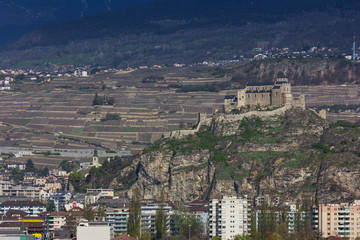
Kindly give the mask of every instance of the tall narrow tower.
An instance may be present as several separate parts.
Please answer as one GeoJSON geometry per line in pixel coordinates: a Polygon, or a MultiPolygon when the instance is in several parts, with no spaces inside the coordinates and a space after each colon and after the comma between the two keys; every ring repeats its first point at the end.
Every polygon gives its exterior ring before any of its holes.
{"type": "Polygon", "coordinates": [[[99,161],[97,149],[94,149],[93,162],[93,166],[98,167],[99,163],[99,161]]]}
{"type": "Polygon", "coordinates": [[[357,60],[356,49],[355,35],[354,33],[353,40],[352,55],[352,60],[357,60]]]}

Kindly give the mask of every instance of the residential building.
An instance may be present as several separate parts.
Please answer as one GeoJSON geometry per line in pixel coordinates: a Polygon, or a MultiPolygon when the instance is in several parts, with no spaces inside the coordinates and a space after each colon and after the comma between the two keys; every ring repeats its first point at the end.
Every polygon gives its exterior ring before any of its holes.
{"type": "MultiPolygon", "coordinates": [[[[145,228],[149,229],[150,232],[152,236],[155,236],[156,232],[155,223],[156,211],[161,207],[160,203],[157,203],[156,200],[150,199],[148,200],[142,200],[141,213],[141,225],[145,228]]],[[[167,219],[167,225],[166,230],[169,234],[170,232],[170,216],[172,213],[172,207],[166,203],[163,203],[163,208],[166,213],[167,219]]]]}
{"type": "MultiPolygon", "coordinates": [[[[42,217],[30,217],[26,216],[24,217],[8,217],[4,218],[0,224],[0,228],[19,228],[24,232],[22,233],[26,232],[27,234],[34,235],[37,237],[41,237],[44,231],[44,222],[42,217]]],[[[9,239],[14,239],[12,238],[6,238],[9,239]]]]}
{"type": "Polygon", "coordinates": [[[204,233],[205,237],[208,233],[208,231],[209,221],[208,223],[209,217],[209,202],[207,201],[195,200],[187,205],[189,212],[193,214],[199,218],[203,224],[204,229],[204,233]]]}
{"type": "Polygon", "coordinates": [[[112,226],[110,222],[95,222],[81,221],[77,226],[77,240],[100,240],[98,239],[104,240],[108,240],[113,239],[114,233],[113,235],[113,230],[112,226]]]}
{"type": "Polygon", "coordinates": [[[62,228],[66,223],[66,218],[68,214],[66,212],[62,211],[58,212],[56,212],[44,213],[44,216],[49,225],[49,231],[56,231],[62,228]]]}
{"type": "Polygon", "coordinates": [[[360,200],[356,200],[351,203],[329,204],[321,204],[313,207],[312,212],[312,221],[313,229],[321,233],[322,233],[322,237],[327,238],[331,236],[349,239],[352,240],[360,236],[360,200]]]}
{"type": "Polygon", "coordinates": [[[212,199],[209,204],[209,239],[215,236],[219,236],[223,239],[233,239],[236,235],[240,235],[249,233],[250,229],[249,210],[247,196],[243,198],[238,197],[234,196],[223,196],[219,199],[212,199]]]}
{"type": "Polygon", "coordinates": [[[46,178],[44,177],[40,177],[42,178],[36,178],[35,181],[35,185],[37,186],[41,186],[45,185],[46,181],[46,178]]]}
{"type": "Polygon", "coordinates": [[[24,163],[8,163],[7,168],[12,169],[14,169],[25,170],[26,166],[26,164],[24,163]]]}
{"type": "Polygon", "coordinates": [[[29,186],[18,185],[16,186],[12,186],[7,189],[4,189],[3,191],[3,195],[10,196],[24,196],[33,199],[40,200],[40,189],[39,187],[29,186]]]}
{"type": "Polygon", "coordinates": [[[65,211],[70,211],[72,209],[77,207],[82,209],[84,208],[84,204],[81,202],[74,201],[71,201],[67,202],[65,205],[64,203],[64,207],[65,211]]]}
{"type": "Polygon", "coordinates": [[[30,216],[37,216],[42,213],[46,211],[46,205],[38,201],[6,201],[0,204],[0,215],[4,215],[10,210],[20,210],[25,212],[30,216]]]}
{"type": "Polygon", "coordinates": [[[303,222],[305,221],[307,216],[305,211],[299,211],[299,210],[295,204],[289,204],[291,205],[284,206],[285,211],[283,211],[279,210],[278,206],[274,206],[269,208],[266,210],[263,209],[262,211],[260,206],[257,206],[255,210],[254,211],[254,216],[256,228],[259,230],[259,224],[261,216],[261,214],[265,214],[263,213],[268,214],[262,217],[266,217],[270,218],[273,216],[278,223],[281,215],[282,217],[282,212],[287,214],[286,215],[286,223],[288,228],[288,232],[292,234],[295,230],[295,227],[298,222],[298,221],[303,222]]]}
{"type": "Polygon", "coordinates": [[[35,181],[36,177],[34,172],[26,172],[24,175],[24,177],[23,184],[28,185],[33,185],[35,181]]]}
{"type": "Polygon", "coordinates": [[[63,192],[52,193],[54,194],[50,195],[49,200],[54,202],[56,210],[57,211],[61,211],[65,210],[65,204],[69,201],[70,201],[72,194],[68,192],[62,191],[63,192]]]}
{"type": "Polygon", "coordinates": [[[53,169],[49,171],[49,174],[53,175],[57,177],[65,177],[67,174],[67,172],[63,170],[57,169],[53,169]]]}
{"type": "Polygon", "coordinates": [[[114,189],[87,189],[87,192],[88,194],[92,194],[97,196],[97,195],[101,194],[101,197],[105,196],[114,197],[114,189]]]}
{"type": "Polygon", "coordinates": [[[129,217],[129,213],[128,209],[115,209],[107,208],[106,211],[106,221],[108,222],[112,222],[114,233],[122,234],[127,232],[127,222],[129,217]]]}
{"type": "Polygon", "coordinates": [[[11,181],[0,181],[0,195],[4,195],[4,190],[7,190],[13,186],[13,185],[11,181]]]}
{"type": "Polygon", "coordinates": [[[106,197],[113,198],[114,194],[114,190],[112,189],[88,189],[87,192],[87,194],[85,198],[86,203],[91,204],[95,204],[101,198],[106,197]]]}

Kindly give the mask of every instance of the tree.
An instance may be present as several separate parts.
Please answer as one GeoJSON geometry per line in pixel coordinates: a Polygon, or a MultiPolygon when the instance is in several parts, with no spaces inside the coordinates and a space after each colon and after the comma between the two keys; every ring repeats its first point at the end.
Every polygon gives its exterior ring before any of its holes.
{"type": "Polygon", "coordinates": [[[49,175],[49,171],[48,167],[46,167],[42,169],[39,169],[38,174],[41,176],[48,176],[49,175]]]}
{"type": "Polygon", "coordinates": [[[255,217],[253,212],[252,210],[251,219],[251,230],[250,234],[253,240],[257,240],[262,238],[261,237],[258,231],[257,232],[256,223],[255,217]]]}
{"type": "Polygon", "coordinates": [[[289,239],[288,227],[285,222],[280,222],[280,224],[276,227],[275,232],[276,233],[284,240],[289,239]]]}
{"type": "Polygon", "coordinates": [[[128,233],[131,237],[135,237],[140,238],[140,234],[141,216],[141,193],[139,187],[136,187],[133,192],[129,208],[129,218],[127,224],[128,233]]]}
{"type": "Polygon", "coordinates": [[[271,236],[268,234],[273,232],[277,225],[278,219],[276,212],[265,204],[262,204],[259,216],[258,230],[261,235],[264,240],[265,238],[271,236]],[[264,238],[265,234],[267,236],[264,238]]]}
{"type": "Polygon", "coordinates": [[[100,204],[98,207],[97,215],[100,221],[104,221],[106,216],[105,211],[105,210],[104,206],[100,204]]]}
{"type": "Polygon", "coordinates": [[[86,203],[83,210],[84,216],[85,219],[89,221],[93,221],[95,216],[94,213],[93,206],[90,204],[86,203]]]}
{"type": "Polygon", "coordinates": [[[166,235],[166,221],[167,216],[164,207],[165,201],[164,194],[162,191],[159,201],[159,207],[156,212],[155,222],[156,234],[156,239],[165,239],[166,235]]]}
{"type": "Polygon", "coordinates": [[[222,240],[221,237],[217,236],[215,236],[210,239],[212,240],[222,240]]]}
{"type": "Polygon", "coordinates": [[[98,95],[96,92],[93,102],[92,106],[93,104],[93,106],[98,105],[103,105],[104,103],[103,97],[99,96],[98,95]]]}
{"type": "Polygon", "coordinates": [[[26,172],[33,172],[35,169],[34,165],[31,159],[27,159],[29,160],[26,162],[26,169],[25,167],[26,172]]]}
{"type": "Polygon", "coordinates": [[[56,205],[55,207],[54,201],[50,200],[47,202],[46,211],[48,212],[52,212],[56,210],[56,205]]]}
{"type": "Polygon", "coordinates": [[[244,235],[246,234],[241,235],[237,234],[239,235],[235,235],[234,240],[253,240],[253,238],[249,235],[244,235]]]}
{"type": "Polygon", "coordinates": [[[141,238],[139,239],[144,240],[151,240],[151,234],[150,230],[146,228],[147,229],[143,229],[142,231],[141,238]]]}
{"type": "Polygon", "coordinates": [[[69,176],[69,180],[72,182],[80,182],[83,178],[82,173],[80,172],[73,172],[75,173],[70,173],[69,176]]]}
{"type": "Polygon", "coordinates": [[[68,160],[63,160],[59,165],[62,169],[63,170],[67,172],[71,172],[76,166],[75,164],[71,164],[68,160]]]}
{"type": "Polygon", "coordinates": [[[183,220],[182,221],[180,229],[180,235],[187,237],[190,235],[191,238],[201,238],[203,237],[204,229],[203,223],[201,221],[196,215],[192,214],[187,214],[183,220]]]}

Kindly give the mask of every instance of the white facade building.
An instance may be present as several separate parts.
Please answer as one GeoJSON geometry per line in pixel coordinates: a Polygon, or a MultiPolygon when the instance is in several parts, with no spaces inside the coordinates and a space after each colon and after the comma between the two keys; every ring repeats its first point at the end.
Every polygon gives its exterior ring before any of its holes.
{"type": "MultiPolygon", "coordinates": [[[[161,206],[159,203],[149,202],[144,203],[143,201],[141,208],[141,224],[143,228],[148,228],[153,237],[156,233],[155,222],[156,212],[161,206]]],[[[166,212],[167,224],[166,229],[167,233],[170,233],[170,216],[172,213],[172,207],[165,203],[163,207],[164,211],[166,212]]]]}
{"type": "Polygon", "coordinates": [[[112,222],[114,233],[122,234],[127,232],[127,223],[129,216],[129,210],[127,209],[107,209],[106,212],[106,221],[111,222],[112,222]]]}
{"type": "Polygon", "coordinates": [[[233,196],[224,196],[220,199],[214,199],[210,201],[209,208],[209,239],[215,236],[219,236],[223,239],[233,239],[236,235],[240,235],[249,233],[250,229],[249,210],[247,197],[241,198],[233,196]]]}
{"type": "Polygon", "coordinates": [[[20,210],[25,212],[30,216],[37,216],[42,213],[46,211],[46,205],[38,201],[6,201],[1,204],[0,205],[0,215],[4,215],[10,210],[20,210]]]}
{"type": "Polygon", "coordinates": [[[114,235],[113,233],[113,229],[111,223],[107,222],[91,222],[83,221],[78,224],[77,229],[77,239],[80,240],[108,240],[113,239],[114,235]]]}

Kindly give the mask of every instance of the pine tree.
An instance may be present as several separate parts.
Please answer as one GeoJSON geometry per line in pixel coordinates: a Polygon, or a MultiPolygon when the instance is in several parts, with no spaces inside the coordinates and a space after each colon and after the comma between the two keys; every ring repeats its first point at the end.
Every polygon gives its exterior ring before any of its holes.
{"type": "Polygon", "coordinates": [[[136,237],[140,240],[141,211],[141,195],[140,188],[136,187],[133,192],[132,197],[130,203],[130,207],[129,218],[127,223],[127,227],[128,233],[131,237],[136,237]]]}
{"type": "Polygon", "coordinates": [[[164,207],[165,201],[164,194],[162,191],[159,201],[159,207],[156,212],[155,222],[156,232],[156,239],[165,239],[166,235],[166,226],[167,216],[164,207]]]}

